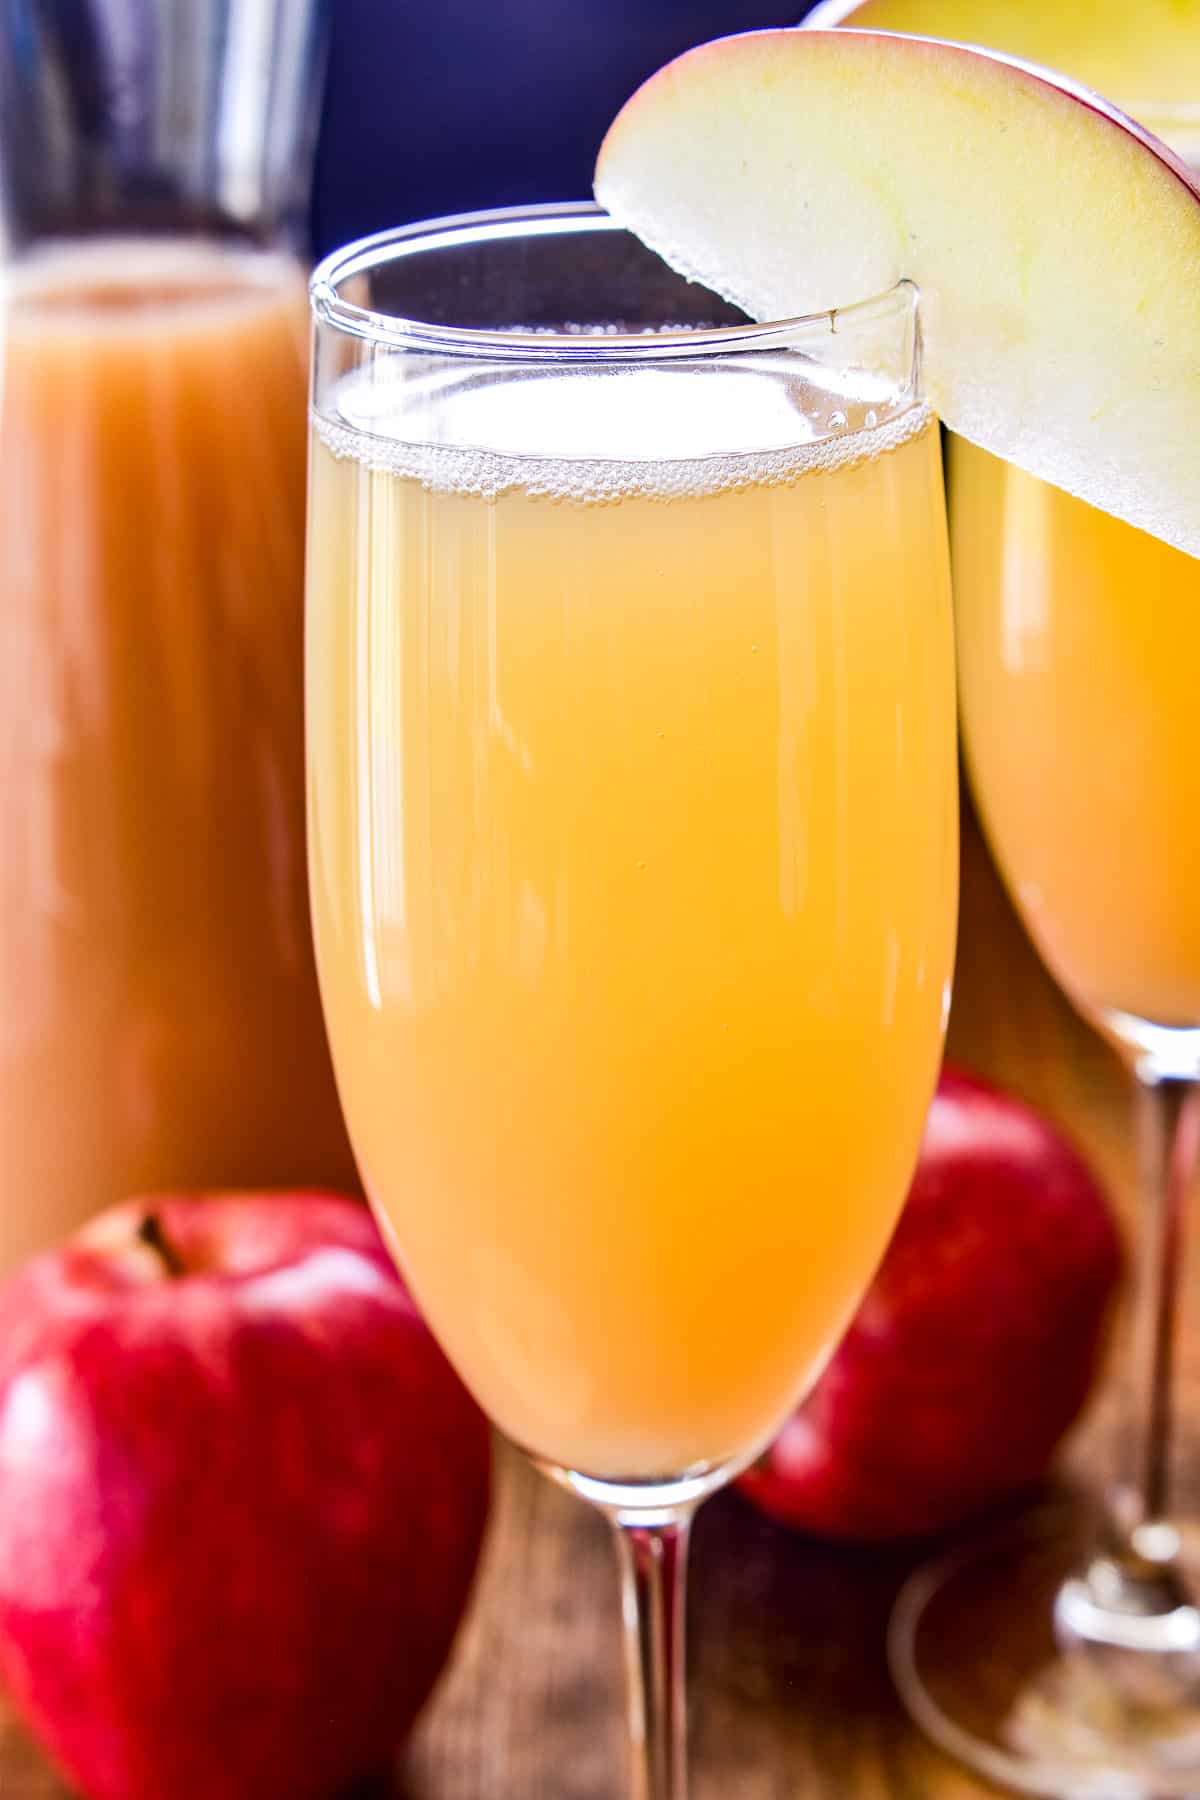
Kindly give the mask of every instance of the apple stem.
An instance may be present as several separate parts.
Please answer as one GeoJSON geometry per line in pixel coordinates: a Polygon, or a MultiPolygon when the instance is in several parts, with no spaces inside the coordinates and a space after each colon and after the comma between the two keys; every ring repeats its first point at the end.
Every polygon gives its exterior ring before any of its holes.
{"type": "Polygon", "coordinates": [[[187,1273],[186,1264],[164,1230],[161,1217],[158,1213],[151,1211],[143,1215],[137,1231],[138,1241],[157,1255],[167,1275],[173,1279],[181,1277],[187,1273]]]}

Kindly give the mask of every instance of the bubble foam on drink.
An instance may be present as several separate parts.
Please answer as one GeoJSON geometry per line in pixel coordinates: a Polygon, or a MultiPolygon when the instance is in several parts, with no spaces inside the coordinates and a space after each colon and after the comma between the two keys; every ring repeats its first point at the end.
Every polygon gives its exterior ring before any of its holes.
{"type": "Polygon", "coordinates": [[[541,498],[597,504],[631,498],[681,499],[753,486],[791,484],[811,473],[838,469],[882,455],[927,430],[932,416],[927,406],[867,375],[838,375],[765,354],[719,363],[699,358],[602,366],[582,374],[551,364],[526,366],[476,361],[466,367],[442,358],[384,358],[341,380],[323,412],[314,412],[314,430],[332,454],[441,492],[488,498],[516,490],[541,498]]]}

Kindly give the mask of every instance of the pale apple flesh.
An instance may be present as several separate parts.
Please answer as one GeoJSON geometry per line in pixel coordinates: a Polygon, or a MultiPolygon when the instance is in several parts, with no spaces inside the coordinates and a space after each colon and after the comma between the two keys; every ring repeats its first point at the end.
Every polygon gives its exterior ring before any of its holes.
{"type": "Polygon", "coordinates": [[[1200,551],[1200,195],[1184,163],[1103,100],[1063,79],[1016,61],[928,39],[869,32],[790,30],[729,37],[688,52],[647,81],[619,113],[602,147],[595,180],[600,203],[674,265],[762,318],[780,319],[839,308],[911,279],[921,292],[927,392],[942,419],[961,435],[1195,555],[1200,551]]]}
{"type": "Polygon", "coordinates": [[[921,34],[1004,51],[1063,72],[1117,101],[1144,123],[1152,124],[1145,102],[1174,111],[1192,110],[1200,123],[1200,0],[1066,0],[824,0],[807,15],[804,27],[826,29],[841,25],[871,30],[921,34]]]}

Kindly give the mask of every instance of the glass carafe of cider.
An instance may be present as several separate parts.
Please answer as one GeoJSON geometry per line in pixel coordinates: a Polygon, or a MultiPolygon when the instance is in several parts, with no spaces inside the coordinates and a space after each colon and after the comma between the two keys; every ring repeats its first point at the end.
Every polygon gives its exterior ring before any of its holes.
{"type": "Polygon", "coordinates": [[[19,0],[0,14],[0,1272],[125,1193],[170,1188],[342,1183],[354,1180],[320,1016],[308,921],[303,801],[302,638],[306,294],[300,250],[322,32],[316,0],[19,0]]]}

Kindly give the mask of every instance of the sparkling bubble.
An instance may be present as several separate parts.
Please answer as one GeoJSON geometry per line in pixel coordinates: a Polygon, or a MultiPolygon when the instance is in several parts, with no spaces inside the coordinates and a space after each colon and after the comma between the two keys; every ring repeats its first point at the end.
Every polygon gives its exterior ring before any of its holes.
{"type": "Polygon", "coordinates": [[[452,445],[411,443],[356,430],[314,414],[315,432],[334,457],[357,461],[372,472],[393,474],[429,490],[493,500],[517,490],[539,500],[580,505],[616,504],[633,498],[668,502],[757,487],[789,486],[810,472],[828,471],[871,459],[901,445],[927,428],[931,416],[927,407],[915,406],[880,426],[875,408],[865,412],[862,430],[847,431],[847,414],[840,410],[829,415],[826,430],[844,433],[794,447],[753,453],[613,464],[605,459],[534,457],[468,449],[452,445]]]}

